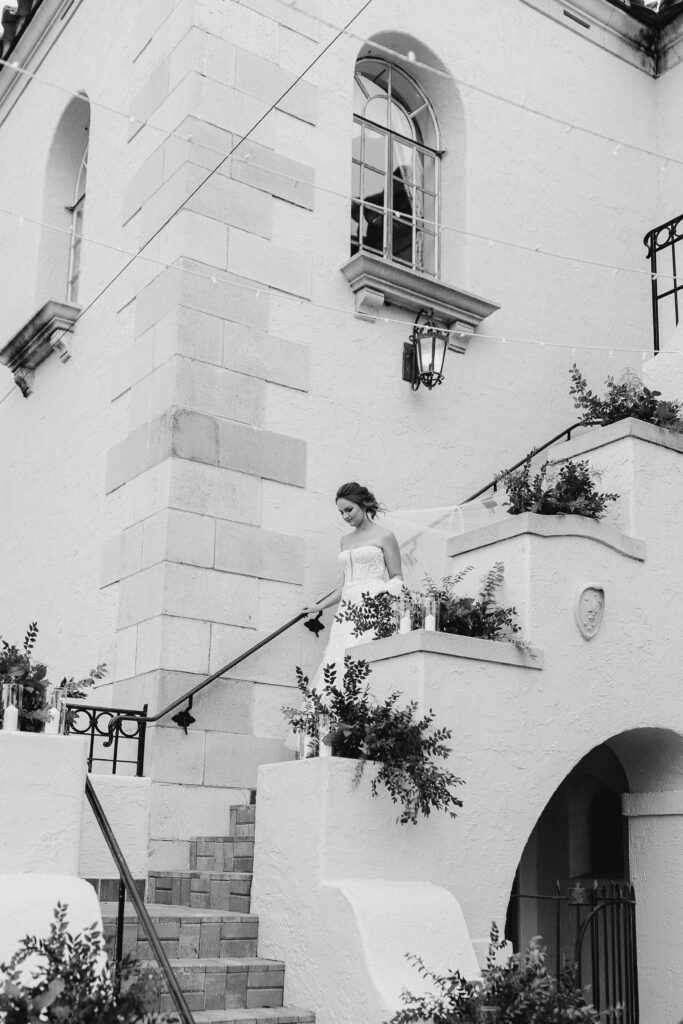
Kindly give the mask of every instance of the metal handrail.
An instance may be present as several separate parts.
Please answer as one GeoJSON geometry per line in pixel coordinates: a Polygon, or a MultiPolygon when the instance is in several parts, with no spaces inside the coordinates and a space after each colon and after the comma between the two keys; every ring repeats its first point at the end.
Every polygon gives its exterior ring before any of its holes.
{"type": "Polygon", "coordinates": [[[562,438],[571,439],[572,431],[576,430],[578,427],[599,425],[596,423],[579,421],[566,428],[552,438],[530,452],[512,466],[496,475],[492,481],[462,501],[457,504],[464,505],[476,499],[489,490],[497,491],[498,484],[505,476],[519,468],[526,462],[551,446],[562,438]]]}
{"type": "MultiPolygon", "coordinates": [[[[177,1010],[185,1024],[195,1024],[194,1018],[189,1008],[143,901],[138,892],[131,872],[96,793],[90,777],[86,775],[85,792],[104,839],[116,864],[122,884],[125,888],[142,924],[149,942],[163,973],[177,1010]]],[[[124,900],[119,899],[119,919],[117,929],[117,962],[120,962],[121,953],[120,944],[123,932],[123,912],[124,900]]]]}
{"type": "MultiPolygon", "coordinates": [[[[187,707],[172,719],[186,731],[188,727],[195,720],[190,714],[195,694],[258,651],[298,622],[307,617],[307,613],[301,612],[237,657],[200,682],[154,715],[139,718],[126,713],[118,715],[111,719],[108,727],[109,739],[103,742],[104,747],[110,746],[114,737],[114,731],[119,725],[121,721],[136,717],[138,721],[145,724],[154,723],[158,721],[183,703],[187,702],[187,707]]],[[[335,591],[331,591],[318,600],[323,601],[335,591]]],[[[311,631],[318,629],[317,624],[311,631]]]]}

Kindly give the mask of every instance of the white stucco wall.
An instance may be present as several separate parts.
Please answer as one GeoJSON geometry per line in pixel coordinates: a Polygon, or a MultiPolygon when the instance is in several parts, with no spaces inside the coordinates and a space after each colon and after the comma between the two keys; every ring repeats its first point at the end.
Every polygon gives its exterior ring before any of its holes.
{"type": "Polygon", "coordinates": [[[76,875],[78,871],[82,816],[86,771],[87,743],[85,738],[0,731],[0,869],[0,875],[24,873],[76,875]]]}
{"type": "MultiPolygon", "coordinates": [[[[90,776],[100,801],[119,845],[135,879],[146,879],[148,867],[148,843],[151,790],[151,780],[147,778],[133,778],[95,774],[90,776]]],[[[79,864],[79,874],[84,878],[107,878],[118,877],[118,871],[88,803],[84,797],[83,820],[79,864]]]]}

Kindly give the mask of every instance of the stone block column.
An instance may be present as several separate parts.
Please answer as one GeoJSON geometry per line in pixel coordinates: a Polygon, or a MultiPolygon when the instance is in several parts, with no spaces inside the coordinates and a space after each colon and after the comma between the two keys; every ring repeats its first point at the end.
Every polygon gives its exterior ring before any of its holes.
{"type": "MultiPolygon", "coordinates": [[[[294,508],[306,483],[306,442],[269,426],[270,397],[286,393],[294,404],[305,401],[308,385],[308,348],[271,328],[272,288],[304,305],[310,297],[311,275],[306,226],[313,206],[312,169],[281,152],[278,140],[309,129],[316,117],[316,89],[302,81],[243,144],[240,139],[296,77],[279,66],[280,34],[298,37],[303,55],[313,43],[305,20],[277,4],[257,8],[183,0],[176,4],[143,4],[135,30],[140,52],[134,64],[141,84],[130,105],[129,149],[133,171],[124,193],[122,219],[144,250],[124,313],[131,325],[131,343],[113,368],[110,397],[121,423],[119,439],[109,452],[106,489],[121,527],[104,551],[102,585],[115,591],[118,608],[113,703],[159,709],[293,616],[300,605],[305,560],[303,539],[291,517],[281,530],[269,512],[274,502],[294,508]]],[[[311,641],[299,628],[196,698],[187,735],[168,717],[151,730],[145,769],[152,778],[151,867],[186,867],[190,836],[224,832],[230,803],[247,801],[260,764],[287,759],[280,705],[290,702],[301,645],[311,641]]]]}

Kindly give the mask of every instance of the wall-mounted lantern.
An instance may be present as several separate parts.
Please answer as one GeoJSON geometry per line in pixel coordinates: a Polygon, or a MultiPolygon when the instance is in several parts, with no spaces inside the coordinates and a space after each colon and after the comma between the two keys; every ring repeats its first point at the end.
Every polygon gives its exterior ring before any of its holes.
{"type": "Polygon", "coordinates": [[[403,379],[410,382],[413,390],[417,390],[422,383],[429,391],[443,382],[443,369],[449,338],[449,332],[437,326],[434,316],[434,311],[423,309],[417,316],[409,341],[404,344],[403,361],[403,379]]]}

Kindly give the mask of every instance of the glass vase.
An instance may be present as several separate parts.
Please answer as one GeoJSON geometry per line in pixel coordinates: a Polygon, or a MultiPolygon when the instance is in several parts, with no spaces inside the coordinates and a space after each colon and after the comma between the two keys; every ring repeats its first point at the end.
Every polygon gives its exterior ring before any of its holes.
{"type": "Polygon", "coordinates": [[[425,596],[423,603],[424,623],[424,629],[430,631],[434,631],[438,630],[438,602],[433,594],[429,594],[425,596]]]}
{"type": "Polygon", "coordinates": [[[20,711],[22,704],[22,684],[14,682],[5,682],[0,687],[0,727],[3,731],[10,732],[17,732],[19,728],[19,721],[20,711]]]}

